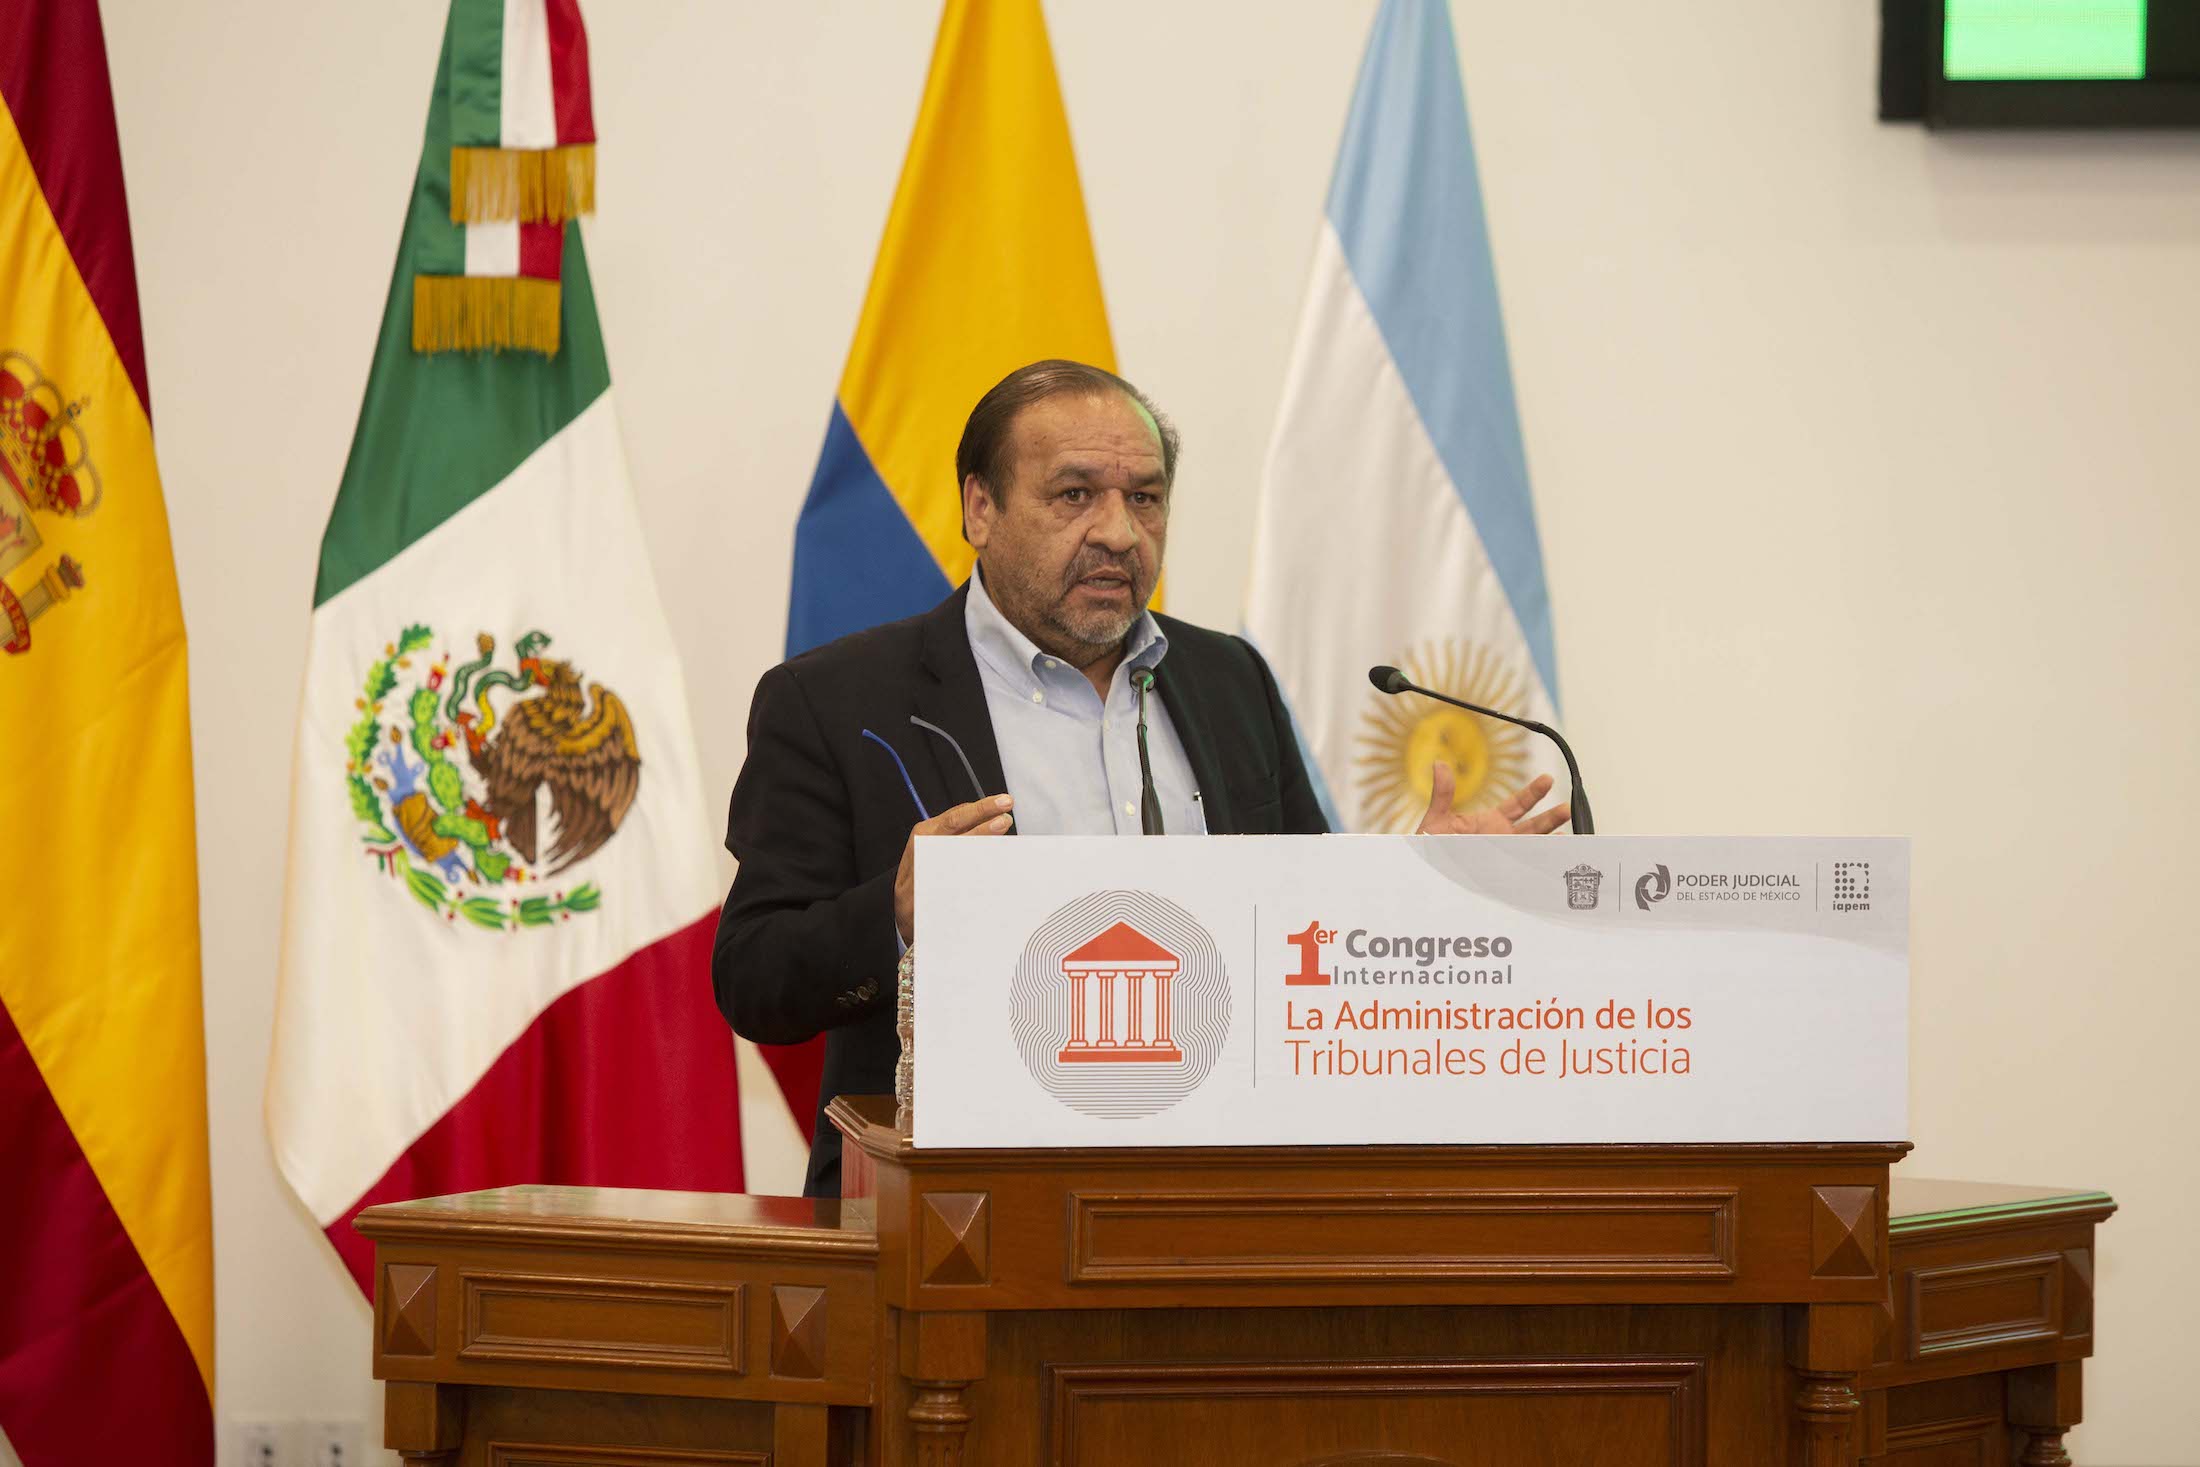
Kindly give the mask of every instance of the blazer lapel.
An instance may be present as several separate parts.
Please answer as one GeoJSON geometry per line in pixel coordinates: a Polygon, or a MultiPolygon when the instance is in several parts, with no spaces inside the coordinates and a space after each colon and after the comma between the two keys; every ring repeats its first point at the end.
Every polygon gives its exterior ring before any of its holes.
{"type": "Polygon", "coordinates": [[[1159,693],[1191,766],[1208,832],[1220,834],[1232,833],[1232,814],[1210,722],[1196,690],[1196,676],[1183,668],[1178,654],[1181,638],[1155,668],[1155,690],[1159,693]]]}
{"type": "MultiPolygon", "coordinates": [[[[986,796],[1005,792],[1006,781],[975,657],[970,647],[965,619],[968,582],[926,617],[923,629],[922,656],[924,677],[920,677],[915,701],[917,715],[953,736],[965,754],[986,796]]],[[[935,733],[912,726],[907,731],[911,749],[923,748],[914,762],[929,761],[935,777],[929,785],[943,800],[932,813],[979,798],[953,748],[935,733]]]]}

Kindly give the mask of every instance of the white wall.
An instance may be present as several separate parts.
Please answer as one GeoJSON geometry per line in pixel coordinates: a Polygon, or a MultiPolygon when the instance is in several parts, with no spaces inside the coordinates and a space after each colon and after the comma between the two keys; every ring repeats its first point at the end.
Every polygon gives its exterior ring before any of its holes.
{"type": "MultiPolygon", "coordinates": [[[[2200,1201],[2192,1169],[2194,973],[2182,925],[2200,865],[2178,830],[2198,797],[2200,602],[2181,574],[2200,533],[2200,136],[1939,138],[1874,123],[1875,6],[1771,0],[1542,4],[1457,0],[1456,10],[1552,583],[1568,717],[1609,830],[1907,832],[1916,836],[1914,1173],[2101,1186],[2126,1208],[2106,1229],[2083,1459],[2144,1465],[2187,1461],[2180,1322],[2200,1309],[2179,1228],[2200,1201]]],[[[442,21],[443,1],[106,0],[159,436],[193,645],[218,1252],[221,1412],[234,1417],[369,1416],[367,1310],[273,1174],[258,1115],[271,1008],[290,737],[318,536],[347,448],[412,175],[442,21]]],[[[602,186],[591,255],[643,514],[688,671],[713,799],[731,787],[749,688],[781,644],[789,545],[921,87],[937,7],[917,0],[593,0],[602,186]]],[[[1162,0],[1048,0],[1121,363],[1175,415],[1189,439],[1171,558],[1174,610],[1227,627],[1238,619],[1252,497],[1320,204],[1373,0],[1263,7],[1162,0]]],[[[753,1185],[792,1188],[784,1157],[753,1185]]]]}

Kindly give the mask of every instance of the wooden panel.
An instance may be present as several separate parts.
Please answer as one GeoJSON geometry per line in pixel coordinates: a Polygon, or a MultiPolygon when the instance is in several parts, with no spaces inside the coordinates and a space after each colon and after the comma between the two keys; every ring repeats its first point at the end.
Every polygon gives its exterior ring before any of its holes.
{"type": "MultiPolygon", "coordinates": [[[[1776,1308],[1471,1306],[997,1312],[988,1316],[987,1372],[963,1393],[973,1418],[964,1467],[1036,1467],[1054,1460],[1055,1370],[1076,1366],[1138,1372],[1208,1361],[1225,1370],[1251,1366],[1288,1373],[1347,1361],[1410,1369],[1462,1365],[1518,1372],[1526,1364],[1562,1373],[1618,1361],[1641,1367],[1681,1361],[1700,1370],[1703,1427],[1701,1454],[1680,1459],[1752,1467],[1786,1467],[1794,1379],[1781,1360],[1782,1312],[1776,1308]]],[[[1557,1395],[1436,1395],[1407,1413],[1416,1424],[1427,1414],[1447,1435],[1438,1442],[1382,1436],[1396,1391],[1328,1398],[1239,1396],[1216,1405],[1201,1398],[1104,1397],[1093,1404],[1128,1417],[1158,1408],[1185,1426],[1182,1437],[1143,1455],[1126,1448],[1113,1462],[1188,1467],[1289,1467],[1376,1450],[1410,1452],[1442,1462],[1511,1467],[1629,1467],[1674,1459],[1654,1427],[1649,1451],[1633,1445],[1641,1421],[1656,1416],[1640,1394],[1588,1398],[1587,1411],[1617,1425],[1613,1442],[1578,1440],[1557,1395]],[[1460,1456],[1459,1441],[1486,1439],[1512,1456],[1460,1456]],[[1269,1415],[1287,1411],[1293,1424],[1270,1434],[1269,1415]],[[1335,1422],[1366,1423],[1366,1431],[1343,1435],[1335,1422]]],[[[915,1400],[905,1378],[892,1383],[873,1420],[893,1426],[915,1400]]],[[[916,1461],[889,1452],[881,1461],[896,1467],[916,1461]]],[[[1105,1450],[1090,1449],[1085,1461],[1111,1461],[1105,1450]]]]}
{"type": "Polygon", "coordinates": [[[1870,1389],[1902,1388],[1919,1382],[2081,1360],[2092,1352],[2090,1283],[2079,1263],[2093,1259],[2094,1223],[2065,1216],[1980,1211],[1940,1217],[1931,1228],[1895,1231],[1889,1262],[1896,1325],[1883,1357],[1866,1378],[1870,1389]],[[2043,1282],[2048,1290],[2044,1309],[2038,1293],[2043,1282]],[[2049,1279],[2048,1257],[2058,1260],[2049,1279]]]}
{"type": "Polygon", "coordinates": [[[1981,1418],[1888,1432],[1886,1453],[1878,1460],[1877,1467],[2003,1467],[2009,1455],[2005,1426],[1999,1418],[1981,1418]]]}
{"type": "Polygon", "coordinates": [[[1731,1189],[1517,1191],[1462,1190],[1248,1195],[1221,1191],[1072,1194],[1071,1278],[1075,1281],[1343,1281],[1529,1277],[1581,1279],[1670,1278],[1731,1279],[1735,1273],[1735,1194],[1731,1189]]]}
{"type": "Polygon", "coordinates": [[[1294,1303],[1508,1305],[1532,1285],[1540,1301],[1559,1304],[1666,1302],[1711,1304],[1884,1303],[1887,1293],[1883,1223],[1887,1165],[1902,1145],[1153,1148],[1014,1150],[915,1149],[870,1100],[840,1096],[828,1110],[851,1150],[874,1160],[881,1305],[915,1311],[1289,1306],[1294,1303]],[[1855,1212],[1871,1225],[1858,1245],[1844,1227],[1815,1255],[1813,1206],[1843,1188],[1876,1202],[1855,1212]],[[985,1197],[984,1225],[961,1232],[929,1199],[985,1197]]]}
{"type": "Polygon", "coordinates": [[[487,1467],[771,1467],[771,1456],[767,1453],[708,1449],[652,1448],[537,1443],[490,1442],[487,1447],[487,1467]]]}
{"type": "Polygon", "coordinates": [[[459,1360],[609,1365],[737,1374],[743,1369],[742,1286],[507,1273],[463,1273],[464,1328],[459,1360]]]}
{"type": "Polygon", "coordinates": [[[774,1454],[775,1407],[759,1403],[581,1390],[479,1386],[465,1389],[466,1427],[464,1443],[446,1459],[408,1459],[405,1467],[684,1467],[785,1467],[774,1454]]]}
{"type": "Polygon", "coordinates": [[[1342,1362],[1263,1365],[1184,1365],[1145,1363],[1050,1368],[1051,1463],[1064,1467],[1131,1462],[1193,1461],[1328,1464],[1384,1461],[1505,1467],[1524,1462],[1563,1462],[1588,1467],[1666,1467],[1705,1462],[1704,1363],[1700,1360],[1342,1362]]]}
{"type": "Polygon", "coordinates": [[[2058,1339],[2060,1253],[2043,1253],[1981,1263],[1919,1268],[1910,1274],[1910,1357],[1920,1359],[2031,1341],[2052,1341],[2058,1339]]]}

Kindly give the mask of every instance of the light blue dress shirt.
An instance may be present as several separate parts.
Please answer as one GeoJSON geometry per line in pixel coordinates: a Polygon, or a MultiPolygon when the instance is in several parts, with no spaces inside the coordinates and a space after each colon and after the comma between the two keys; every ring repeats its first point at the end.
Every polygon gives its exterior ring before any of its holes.
{"type": "MultiPolygon", "coordinates": [[[[1026,835],[1139,835],[1141,782],[1137,743],[1137,693],[1130,683],[1131,672],[1160,664],[1169,642],[1149,611],[1130,628],[1127,653],[1114,671],[1105,700],[1082,671],[1046,653],[1009,622],[987,595],[981,574],[973,572],[966,607],[966,629],[979,670],[1018,831],[1026,835]]],[[[1148,751],[1166,834],[1206,834],[1203,810],[1190,763],[1159,693],[1149,689],[1147,700],[1148,751]]]]}

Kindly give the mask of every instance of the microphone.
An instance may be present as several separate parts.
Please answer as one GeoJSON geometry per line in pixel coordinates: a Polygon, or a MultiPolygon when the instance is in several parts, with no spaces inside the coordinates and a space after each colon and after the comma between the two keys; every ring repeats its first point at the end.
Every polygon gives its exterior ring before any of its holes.
{"type": "Polygon", "coordinates": [[[1151,668],[1138,668],[1132,672],[1130,680],[1137,693],[1137,743],[1141,776],[1141,832],[1146,835],[1161,835],[1165,833],[1160,804],[1154,783],[1149,754],[1146,697],[1156,678],[1151,668]]]}
{"type": "Polygon", "coordinates": [[[1518,717],[1462,700],[1413,683],[1395,666],[1381,665],[1369,669],[1369,681],[1384,694],[1417,693],[1458,708],[1533,731],[1553,741],[1563,756],[1570,778],[1571,829],[1575,834],[1594,834],[1593,820],[1573,751],[1557,730],[1540,721],[1518,717]]]}

